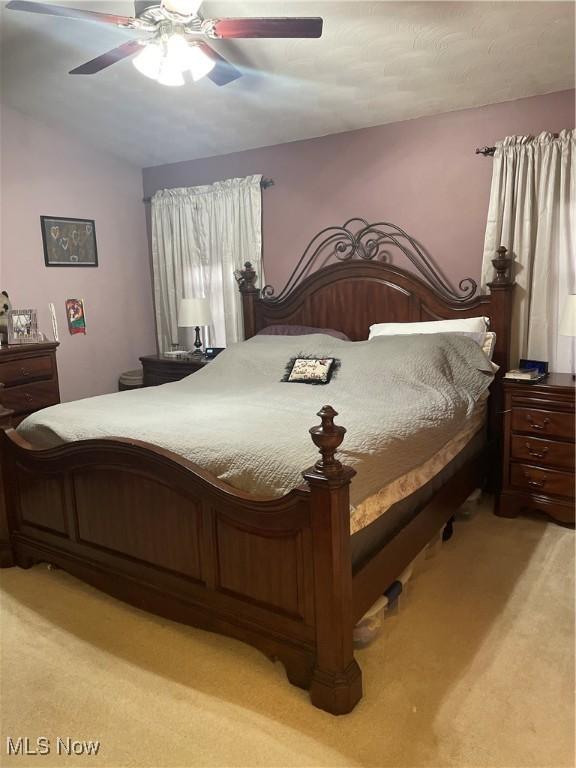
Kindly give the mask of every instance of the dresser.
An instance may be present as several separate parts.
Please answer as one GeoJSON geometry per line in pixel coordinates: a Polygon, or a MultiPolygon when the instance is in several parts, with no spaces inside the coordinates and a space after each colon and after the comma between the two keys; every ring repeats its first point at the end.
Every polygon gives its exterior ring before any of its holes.
{"type": "Polygon", "coordinates": [[[21,420],[31,413],[45,407],[59,403],[60,399],[56,355],[57,342],[46,342],[44,343],[2,346],[0,350],[0,382],[4,385],[0,390],[0,401],[3,407],[13,411],[12,425],[16,426],[21,420]]]}
{"type": "Polygon", "coordinates": [[[211,361],[202,356],[199,356],[180,359],[168,358],[161,355],[152,355],[139,358],[143,367],[143,385],[144,387],[157,385],[177,381],[201,369],[211,361]]]}
{"type": "Polygon", "coordinates": [[[537,384],[511,382],[504,380],[504,431],[502,485],[495,512],[504,517],[513,517],[524,511],[543,512],[559,522],[573,524],[575,519],[574,505],[575,501],[575,392],[574,383],[570,374],[550,374],[546,379],[537,384]]]}

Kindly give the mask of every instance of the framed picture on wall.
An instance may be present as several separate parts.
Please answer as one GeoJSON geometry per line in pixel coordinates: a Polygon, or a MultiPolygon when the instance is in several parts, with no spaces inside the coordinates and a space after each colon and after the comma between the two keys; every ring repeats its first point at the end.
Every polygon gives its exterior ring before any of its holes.
{"type": "Polygon", "coordinates": [[[74,267],[98,267],[98,262],[95,225],[95,220],[41,216],[41,223],[45,266],[74,267]]]}

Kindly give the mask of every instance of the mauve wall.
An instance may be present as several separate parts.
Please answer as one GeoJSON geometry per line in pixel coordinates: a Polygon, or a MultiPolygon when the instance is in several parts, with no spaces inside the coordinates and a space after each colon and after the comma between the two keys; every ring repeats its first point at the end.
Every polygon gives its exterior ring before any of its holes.
{"type": "Polygon", "coordinates": [[[198,160],[148,168],[143,173],[145,196],[161,188],[207,184],[220,179],[259,173],[274,179],[276,186],[263,192],[263,237],[266,278],[278,288],[282,286],[309,239],[324,226],[339,224],[353,216],[396,223],[421,242],[453,283],[466,276],[479,279],[492,165],[492,159],[474,155],[474,149],[512,134],[536,133],[574,127],[574,90],[555,93],[314,139],[198,160]]]}
{"type": "Polygon", "coordinates": [[[138,356],[155,351],[153,306],[140,169],[94,149],[59,131],[40,124],[4,106],[1,115],[1,217],[0,288],[8,291],[14,306],[38,308],[40,329],[52,339],[52,330],[47,303],[53,302],[56,309],[60,340],[58,359],[62,400],[70,400],[113,391],[117,388],[118,373],[139,365],[138,356]],[[45,268],[39,215],[95,219],[99,264],[97,268],[45,268]],[[83,298],[86,304],[87,334],[71,336],[67,329],[64,301],[68,298],[83,298]]]}

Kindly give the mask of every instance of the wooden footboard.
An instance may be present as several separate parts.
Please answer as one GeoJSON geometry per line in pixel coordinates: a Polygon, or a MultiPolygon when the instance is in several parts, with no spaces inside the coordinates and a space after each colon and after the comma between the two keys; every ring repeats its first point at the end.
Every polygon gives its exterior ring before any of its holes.
{"type": "Polygon", "coordinates": [[[352,579],[349,518],[349,482],[355,471],[340,464],[333,456],[346,430],[333,424],[334,411],[328,406],[319,411],[323,423],[310,432],[323,457],[304,474],[305,484],[279,499],[257,499],[222,483],[191,462],[155,446],[124,439],[88,440],[48,450],[36,450],[13,431],[0,433],[10,554],[17,565],[26,568],[39,561],[56,564],[94,586],[145,610],[246,641],[283,662],[291,683],[310,690],[313,704],[337,715],[350,711],[361,697],[361,674],[352,654],[352,579]]]}

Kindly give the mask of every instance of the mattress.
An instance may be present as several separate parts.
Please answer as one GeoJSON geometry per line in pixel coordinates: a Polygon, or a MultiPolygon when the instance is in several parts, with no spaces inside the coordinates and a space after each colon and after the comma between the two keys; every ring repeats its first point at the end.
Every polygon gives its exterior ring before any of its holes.
{"type": "Polygon", "coordinates": [[[403,474],[366,499],[351,510],[351,533],[353,534],[365,527],[384,514],[394,505],[413,494],[425,485],[451,463],[454,458],[470,443],[477,434],[485,432],[488,394],[484,393],[456,435],[421,465],[403,474]]]}
{"type": "Polygon", "coordinates": [[[362,528],[356,527],[351,539],[351,556],[354,571],[359,568],[386,545],[401,529],[413,520],[439,490],[468,460],[479,455],[486,445],[486,430],[485,425],[475,432],[444,466],[430,476],[428,480],[411,492],[381,510],[380,514],[362,528]]]}
{"type": "Polygon", "coordinates": [[[277,498],[302,483],[302,472],[316,461],[318,454],[308,430],[319,421],[315,415],[327,402],[339,412],[337,422],[348,430],[338,455],[341,461],[357,470],[350,489],[355,518],[368,522],[383,505],[382,487],[403,477],[432,459],[439,446],[447,446],[459,433],[493,379],[490,362],[472,339],[449,334],[402,337],[378,337],[366,342],[346,342],[320,334],[297,337],[257,337],[230,347],[202,370],[178,382],[65,403],[36,412],[19,425],[20,434],[38,448],[49,448],[80,440],[119,437],[152,443],[190,460],[229,485],[260,498],[277,498]],[[335,358],[339,368],[326,385],[287,382],[284,377],[287,365],[297,357],[335,358]]]}

